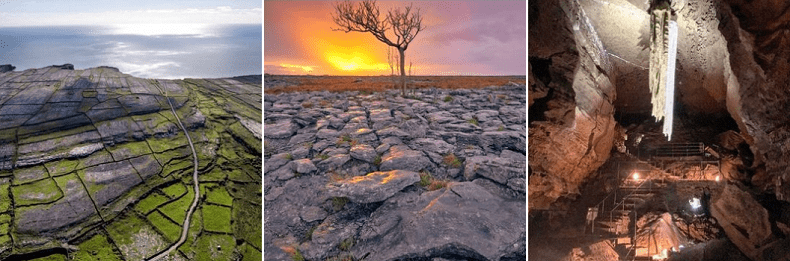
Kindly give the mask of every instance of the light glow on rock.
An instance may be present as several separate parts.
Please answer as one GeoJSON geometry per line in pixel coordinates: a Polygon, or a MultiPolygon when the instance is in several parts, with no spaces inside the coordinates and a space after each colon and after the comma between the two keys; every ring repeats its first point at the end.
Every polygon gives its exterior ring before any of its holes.
{"type": "Polygon", "coordinates": [[[664,110],[664,119],[663,132],[667,137],[668,141],[671,141],[673,117],[674,99],[674,94],[675,90],[674,86],[675,74],[675,67],[677,48],[677,23],[671,19],[668,24],[669,28],[668,54],[666,78],[666,86],[664,99],[665,103],[664,110]]]}

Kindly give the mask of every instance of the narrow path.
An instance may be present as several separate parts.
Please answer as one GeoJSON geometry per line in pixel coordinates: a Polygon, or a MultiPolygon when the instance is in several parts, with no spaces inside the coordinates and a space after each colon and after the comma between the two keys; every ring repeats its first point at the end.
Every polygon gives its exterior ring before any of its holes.
{"type": "Polygon", "coordinates": [[[193,201],[187,212],[182,228],[182,233],[180,239],[174,244],[170,246],[170,248],[147,260],[159,260],[168,255],[182,245],[187,240],[188,229],[190,225],[191,216],[196,208],[200,194],[199,190],[198,175],[198,162],[196,153],[191,138],[181,122],[167,94],[159,85],[157,80],[157,84],[154,85],[166,98],[171,108],[171,110],[180,127],[184,132],[186,136],[193,155],[193,174],[194,192],[195,190],[193,201]]]}

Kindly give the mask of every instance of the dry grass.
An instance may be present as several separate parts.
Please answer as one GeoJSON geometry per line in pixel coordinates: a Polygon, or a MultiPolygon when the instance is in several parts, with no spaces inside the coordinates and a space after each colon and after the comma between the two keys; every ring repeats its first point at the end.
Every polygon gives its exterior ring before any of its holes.
{"type": "Polygon", "coordinates": [[[462,162],[453,154],[452,153],[445,155],[443,158],[443,163],[448,166],[454,168],[460,168],[462,164],[462,162]]]}
{"type": "Polygon", "coordinates": [[[420,171],[420,181],[417,183],[421,186],[426,188],[427,190],[432,191],[446,187],[449,181],[445,180],[443,180],[435,179],[430,173],[422,171],[421,173],[420,171]]]}
{"type": "MultiPolygon", "coordinates": [[[[326,90],[335,92],[350,91],[382,91],[395,88],[389,76],[298,76],[276,75],[268,75],[264,78],[271,78],[286,81],[296,85],[285,88],[266,90],[265,94],[276,94],[284,92],[307,91],[322,91],[326,90]]],[[[410,87],[423,88],[462,89],[484,88],[492,85],[497,86],[505,85],[509,82],[513,82],[521,84],[526,84],[526,78],[515,76],[415,76],[411,78],[410,87]]]]}

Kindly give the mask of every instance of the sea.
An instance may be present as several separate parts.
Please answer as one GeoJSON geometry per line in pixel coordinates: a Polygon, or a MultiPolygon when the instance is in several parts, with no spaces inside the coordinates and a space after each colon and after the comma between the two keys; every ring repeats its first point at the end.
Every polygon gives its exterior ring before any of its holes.
{"type": "Polygon", "coordinates": [[[95,26],[0,27],[0,64],[10,64],[16,67],[16,71],[69,63],[74,65],[75,69],[83,69],[100,66],[116,67],[122,72],[136,77],[147,78],[167,79],[232,77],[246,75],[260,75],[262,71],[262,24],[241,25],[152,24],[133,24],[129,25],[95,26]]]}

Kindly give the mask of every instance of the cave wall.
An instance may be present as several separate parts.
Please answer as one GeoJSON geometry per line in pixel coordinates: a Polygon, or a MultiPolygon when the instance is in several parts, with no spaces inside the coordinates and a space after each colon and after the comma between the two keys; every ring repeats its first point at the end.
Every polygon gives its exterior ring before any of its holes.
{"type": "Polygon", "coordinates": [[[529,130],[529,164],[531,172],[529,178],[529,209],[546,209],[560,197],[574,198],[579,192],[580,185],[609,158],[614,136],[613,102],[615,98],[615,87],[612,81],[616,74],[596,31],[578,0],[530,2],[529,51],[529,96],[551,98],[553,105],[549,106],[530,99],[530,115],[543,114],[540,121],[530,119],[529,130]],[[548,70],[550,77],[540,76],[545,74],[548,70]],[[548,69],[539,68],[548,64],[548,69]],[[535,73],[541,69],[545,73],[535,73]]]}
{"type": "Polygon", "coordinates": [[[729,1],[719,6],[721,24],[719,28],[728,42],[729,60],[733,75],[738,84],[737,89],[738,99],[733,98],[732,110],[737,112],[749,137],[748,141],[755,156],[754,166],[759,174],[764,167],[765,179],[773,181],[773,191],[779,200],[790,201],[790,162],[790,118],[788,114],[790,108],[790,34],[790,1],[729,1]]]}

